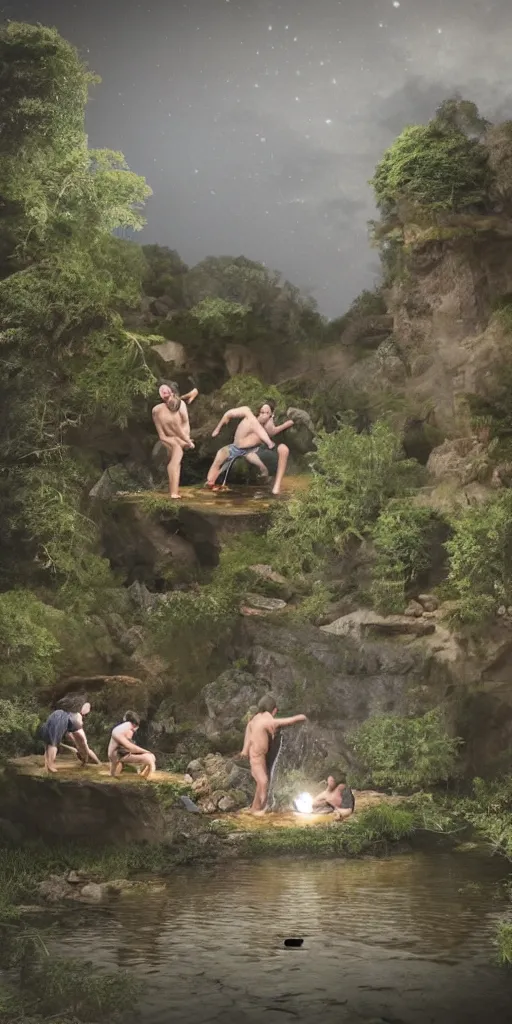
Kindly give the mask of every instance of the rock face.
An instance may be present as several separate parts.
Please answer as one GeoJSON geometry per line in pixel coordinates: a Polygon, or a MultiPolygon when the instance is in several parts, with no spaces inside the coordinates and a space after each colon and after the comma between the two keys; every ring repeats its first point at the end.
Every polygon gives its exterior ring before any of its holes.
{"type": "Polygon", "coordinates": [[[507,357],[508,345],[505,331],[493,314],[497,301],[512,293],[512,252],[510,224],[475,218],[469,225],[461,218],[453,218],[453,223],[446,226],[446,241],[431,240],[412,226],[406,229],[408,252],[407,275],[396,282],[387,297],[389,317],[381,317],[383,334],[374,333],[375,344],[366,344],[367,327],[365,318],[349,326],[337,345],[322,350],[308,372],[320,380],[327,374],[334,387],[338,380],[353,389],[360,389],[385,402],[385,394],[401,395],[420,420],[437,428],[443,436],[453,437],[471,434],[465,395],[485,393],[489,368],[495,358],[507,357]]]}
{"type": "MultiPolygon", "coordinates": [[[[419,713],[445,699],[452,683],[445,667],[414,633],[401,636],[353,632],[349,629],[339,635],[311,626],[293,627],[263,619],[244,619],[234,653],[245,658],[247,669],[227,671],[203,690],[203,696],[208,716],[203,727],[212,740],[230,733],[242,737],[248,715],[265,692],[270,691],[275,695],[280,715],[305,713],[309,720],[304,727],[285,729],[280,766],[295,769],[311,766],[317,773],[348,755],[346,740],[355,727],[371,715],[384,712],[419,713]]],[[[410,627],[412,621],[404,618],[400,628],[410,627]]],[[[427,621],[428,632],[433,631],[433,624],[427,621]]]]}
{"type": "MultiPolygon", "coordinates": [[[[417,637],[426,636],[434,633],[435,627],[434,623],[416,619],[416,610],[412,614],[383,616],[373,611],[361,609],[342,617],[330,624],[321,627],[322,631],[342,637],[388,636],[410,636],[417,637]]],[[[418,605],[418,611],[421,616],[424,609],[418,605]]]]}
{"type": "Polygon", "coordinates": [[[173,842],[182,832],[201,831],[197,817],[177,808],[172,785],[176,786],[176,778],[159,773],[158,782],[147,783],[136,774],[126,773],[121,780],[111,780],[105,767],[81,769],[74,760],[61,766],[58,774],[50,779],[43,771],[42,758],[28,757],[9,762],[4,786],[0,794],[1,813],[16,826],[20,827],[26,837],[37,836],[48,842],[61,841],[83,841],[90,845],[96,843],[112,844],[173,842]]]}

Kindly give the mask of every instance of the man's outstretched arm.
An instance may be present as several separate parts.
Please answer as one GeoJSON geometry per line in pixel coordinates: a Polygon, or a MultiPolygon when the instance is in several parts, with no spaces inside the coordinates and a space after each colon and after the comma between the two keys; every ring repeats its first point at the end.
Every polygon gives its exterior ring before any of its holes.
{"type": "Polygon", "coordinates": [[[193,387],[192,391],[187,391],[186,394],[182,394],[181,397],[182,401],[186,401],[188,407],[191,401],[195,401],[199,394],[197,387],[193,387]]]}
{"type": "Polygon", "coordinates": [[[274,426],[269,432],[271,437],[275,437],[277,435],[294,426],[294,420],[287,420],[285,423],[278,426],[274,426]]]}
{"type": "Polygon", "coordinates": [[[212,436],[218,436],[222,428],[226,425],[233,419],[241,419],[253,416],[252,410],[248,407],[240,407],[238,408],[230,409],[225,413],[212,433],[212,436]]]}
{"type": "Polygon", "coordinates": [[[307,716],[300,714],[292,717],[279,719],[280,718],[274,718],[274,725],[277,727],[286,727],[301,723],[307,720],[307,716]]]}

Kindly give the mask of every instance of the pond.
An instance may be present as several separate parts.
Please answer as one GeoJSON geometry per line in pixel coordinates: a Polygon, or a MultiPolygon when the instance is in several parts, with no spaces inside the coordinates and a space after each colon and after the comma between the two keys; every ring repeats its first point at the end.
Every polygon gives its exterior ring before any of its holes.
{"type": "Polygon", "coordinates": [[[167,881],[165,892],[123,897],[106,907],[87,912],[79,926],[65,923],[55,948],[59,954],[87,958],[104,967],[126,969],[149,985],[133,1019],[143,1024],[228,1022],[282,1024],[284,1020],[330,1024],[385,1021],[389,1024],[446,1024],[507,1020],[512,1002],[512,973],[494,966],[492,941],[496,922],[511,905],[503,883],[507,866],[495,859],[464,853],[434,852],[352,861],[270,860],[254,863],[234,862],[205,869],[180,869],[167,881]],[[295,935],[305,939],[301,948],[284,948],[284,939],[295,935]]]}

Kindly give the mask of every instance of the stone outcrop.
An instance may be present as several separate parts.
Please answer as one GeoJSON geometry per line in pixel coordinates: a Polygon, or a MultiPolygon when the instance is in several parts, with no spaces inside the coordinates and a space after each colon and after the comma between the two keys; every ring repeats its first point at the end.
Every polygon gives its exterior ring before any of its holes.
{"type": "Polygon", "coordinates": [[[183,779],[165,773],[158,773],[154,782],[148,783],[135,773],[126,771],[121,779],[111,779],[107,766],[81,768],[75,760],[60,759],[58,775],[49,778],[44,771],[42,757],[26,757],[9,762],[6,768],[4,784],[0,793],[1,815],[22,829],[24,836],[41,838],[46,841],[84,841],[90,845],[95,843],[120,845],[132,842],[161,843],[178,842],[183,832],[194,834],[204,831],[199,816],[188,814],[179,807],[179,791],[184,789],[183,779]]]}
{"type": "MultiPolygon", "coordinates": [[[[341,637],[351,637],[381,636],[386,637],[401,636],[418,637],[427,636],[434,633],[436,625],[432,622],[417,619],[408,615],[395,615],[383,616],[373,611],[365,609],[361,609],[342,617],[330,624],[321,627],[322,631],[341,637]]],[[[420,605],[418,614],[422,615],[423,610],[420,605]]]]}

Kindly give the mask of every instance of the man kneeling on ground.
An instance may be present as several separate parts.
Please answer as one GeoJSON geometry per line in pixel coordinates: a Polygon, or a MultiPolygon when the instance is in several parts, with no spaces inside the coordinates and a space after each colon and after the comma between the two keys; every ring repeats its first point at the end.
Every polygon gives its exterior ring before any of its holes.
{"type": "Polygon", "coordinates": [[[351,788],[345,782],[339,778],[337,779],[331,775],[327,778],[327,787],[313,799],[313,813],[327,813],[334,812],[334,818],[337,820],[343,820],[351,816],[355,807],[355,798],[351,788]]]}
{"type": "Polygon", "coordinates": [[[135,712],[127,711],[122,722],[113,728],[108,749],[108,757],[110,764],[110,775],[117,778],[121,773],[125,764],[131,764],[142,768],[141,774],[145,779],[150,779],[154,773],[156,768],[155,756],[147,750],[134,744],[132,740],[140,725],[140,718],[135,712]]]}

